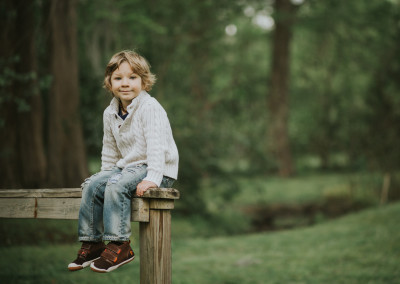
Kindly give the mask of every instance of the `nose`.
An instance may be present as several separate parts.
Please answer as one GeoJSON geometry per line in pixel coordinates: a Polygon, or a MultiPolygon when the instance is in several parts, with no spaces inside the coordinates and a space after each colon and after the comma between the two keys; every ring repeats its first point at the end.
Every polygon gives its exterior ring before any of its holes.
{"type": "Polygon", "coordinates": [[[129,85],[129,81],[128,78],[124,77],[123,76],[121,84],[124,86],[128,86],[129,85]]]}

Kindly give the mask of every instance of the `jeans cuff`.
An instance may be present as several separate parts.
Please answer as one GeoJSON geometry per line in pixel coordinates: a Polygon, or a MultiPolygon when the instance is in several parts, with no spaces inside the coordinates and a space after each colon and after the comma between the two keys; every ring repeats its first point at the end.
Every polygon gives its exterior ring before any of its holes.
{"type": "Polygon", "coordinates": [[[96,238],[98,239],[94,238],[85,236],[84,237],[80,237],[79,236],[78,241],[83,242],[81,241],[96,242],[100,242],[103,240],[100,238],[96,238]]]}
{"type": "Polygon", "coordinates": [[[127,238],[114,236],[110,236],[104,235],[103,238],[104,241],[129,241],[129,237],[127,238]]]}

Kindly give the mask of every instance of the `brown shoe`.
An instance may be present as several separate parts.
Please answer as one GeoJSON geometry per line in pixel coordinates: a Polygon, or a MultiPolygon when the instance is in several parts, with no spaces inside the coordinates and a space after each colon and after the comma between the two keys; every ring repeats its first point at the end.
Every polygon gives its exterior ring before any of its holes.
{"type": "Polygon", "coordinates": [[[135,257],[134,253],[130,245],[130,240],[122,243],[112,242],[108,243],[104,251],[101,255],[100,258],[93,262],[90,266],[93,271],[103,273],[110,272],[127,263],[131,262],[135,257]]]}
{"type": "Polygon", "coordinates": [[[81,248],[78,252],[78,256],[77,257],[73,262],[68,265],[68,269],[71,271],[76,271],[84,268],[89,266],[92,262],[99,258],[105,248],[105,246],[104,242],[83,242],[81,248]]]}

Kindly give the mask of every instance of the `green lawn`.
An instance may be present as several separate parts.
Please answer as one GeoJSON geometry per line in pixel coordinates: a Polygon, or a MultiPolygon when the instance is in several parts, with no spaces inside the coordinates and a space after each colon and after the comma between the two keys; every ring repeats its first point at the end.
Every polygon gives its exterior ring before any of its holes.
{"type": "MultiPolygon", "coordinates": [[[[208,211],[213,217],[212,224],[214,229],[209,231],[210,219],[204,220],[197,220],[175,217],[175,230],[179,232],[175,237],[200,236],[208,237],[209,236],[237,234],[252,231],[251,222],[252,215],[247,213],[256,207],[262,208],[273,207],[278,208],[282,205],[298,207],[303,205],[322,206],[328,206],[340,213],[336,215],[344,214],[357,207],[362,208],[379,205],[382,185],[382,174],[376,173],[358,172],[360,173],[315,173],[305,174],[290,178],[281,178],[272,176],[264,177],[234,177],[231,184],[222,182],[217,178],[204,179],[199,196],[205,203],[208,211]]],[[[312,220],[319,222],[326,220],[327,216],[322,213],[316,213],[314,217],[297,215],[289,218],[282,216],[275,216],[274,225],[281,226],[302,226],[312,220]]],[[[183,203],[184,199],[175,202],[178,209],[183,203]]]]}
{"type": "Polygon", "coordinates": [[[355,214],[313,227],[283,232],[232,237],[184,241],[174,244],[174,283],[395,283],[400,283],[400,204],[396,204],[355,214]],[[190,280],[196,278],[196,282],[190,280]]]}
{"type": "MultiPolygon", "coordinates": [[[[173,254],[173,283],[335,283],[400,283],[400,202],[382,207],[371,209],[311,227],[287,231],[228,237],[185,239],[174,239],[172,244],[173,254]]],[[[76,253],[77,245],[43,245],[41,246],[22,246],[0,247],[1,256],[0,261],[1,268],[0,277],[2,283],[139,283],[139,258],[130,264],[110,274],[97,274],[87,270],[71,273],[67,271],[66,266],[76,253]]],[[[136,251],[139,245],[135,245],[136,251]]]]}
{"type": "Polygon", "coordinates": [[[357,199],[371,199],[371,201],[379,200],[379,192],[382,186],[382,174],[374,173],[361,172],[359,173],[328,173],[324,174],[318,173],[298,176],[291,178],[268,177],[245,178],[238,179],[240,191],[234,200],[237,204],[253,204],[260,203],[265,204],[288,203],[305,203],[318,201],[331,196],[350,196],[357,199]]]}

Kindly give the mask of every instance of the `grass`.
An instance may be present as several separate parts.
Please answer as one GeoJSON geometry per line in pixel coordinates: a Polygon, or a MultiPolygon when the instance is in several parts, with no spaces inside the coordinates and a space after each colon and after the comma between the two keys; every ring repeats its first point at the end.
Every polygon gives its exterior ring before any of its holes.
{"type": "MultiPolygon", "coordinates": [[[[286,179],[272,176],[266,177],[234,177],[231,183],[214,178],[204,179],[199,197],[203,199],[208,211],[213,217],[211,221],[215,228],[212,233],[206,228],[211,224],[209,219],[205,222],[201,220],[194,221],[178,217],[175,222],[179,223],[178,230],[185,228],[177,237],[196,236],[227,235],[248,232],[253,230],[250,224],[253,217],[250,212],[256,207],[263,208],[292,206],[296,207],[309,205],[324,206],[328,203],[331,209],[339,212],[346,213],[356,207],[361,208],[379,205],[382,182],[382,174],[376,173],[359,172],[361,173],[310,173],[286,179]]],[[[322,212],[313,217],[297,215],[290,216],[293,218],[275,216],[274,224],[278,227],[285,227],[302,226],[312,219],[316,222],[326,221],[327,217],[322,212]]],[[[175,204],[177,209],[183,204],[184,198],[175,204]]]]}
{"type": "Polygon", "coordinates": [[[174,263],[175,283],[398,283],[400,279],[400,221],[397,217],[400,213],[400,204],[369,210],[309,228],[268,234],[256,234],[248,236],[239,236],[224,238],[216,238],[209,240],[193,240],[175,244],[174,263]]]}
{"type": "Polygon", "coordinates": [[[230,184],[222,184],[218,178],[204,179],[200,196],[205,200],[210,211],[214,211],[228,200],[233,206],[237,207],[258,204],[297,204],[321,201],[332,196],[345,196],[353,199],[362,200],[366,200],[375,204],[379,203],[380,193],[382,185],[382,173],[362,173],[328,173],[324,174],[318,173],[298,176],[291,178],[281,178],[273,176],[267,177],[236,177],[234,180],[235,187],[230,184]]]}
{"type": "Polygon", "coordinates": [[[238,204],[251,204],[262,203],[266,204],[287,203],[301,203],[314,202],[330,196],[346,195],[361,199],[376,199],[382,184],[382,175],[378,173],[364,173],[339,173],[313,174],[303,175],[287,179],[276,177],[262,178],[262,177],[250,179],[246,178],[239,179],[239,187],[241,190],[234,200],[238,204]]]}
{"type": "MultiPolygon", "coordinates": [[[[357,283],[400,283],[400,275],[400,203],[371,209],[311,227],[288,231],[228,237],[182,239],[174,240],[172,244],[173,256],[173,283],[208,283],[357,283]]],[[[110,274],[97,274],[87,270],[71,273],[66,270],[66,265],[74,256],[78,245],[37,246],[1,247],[0,274],[3,283],[139,283],[139,260],[135,261],[110,274]]]]}

